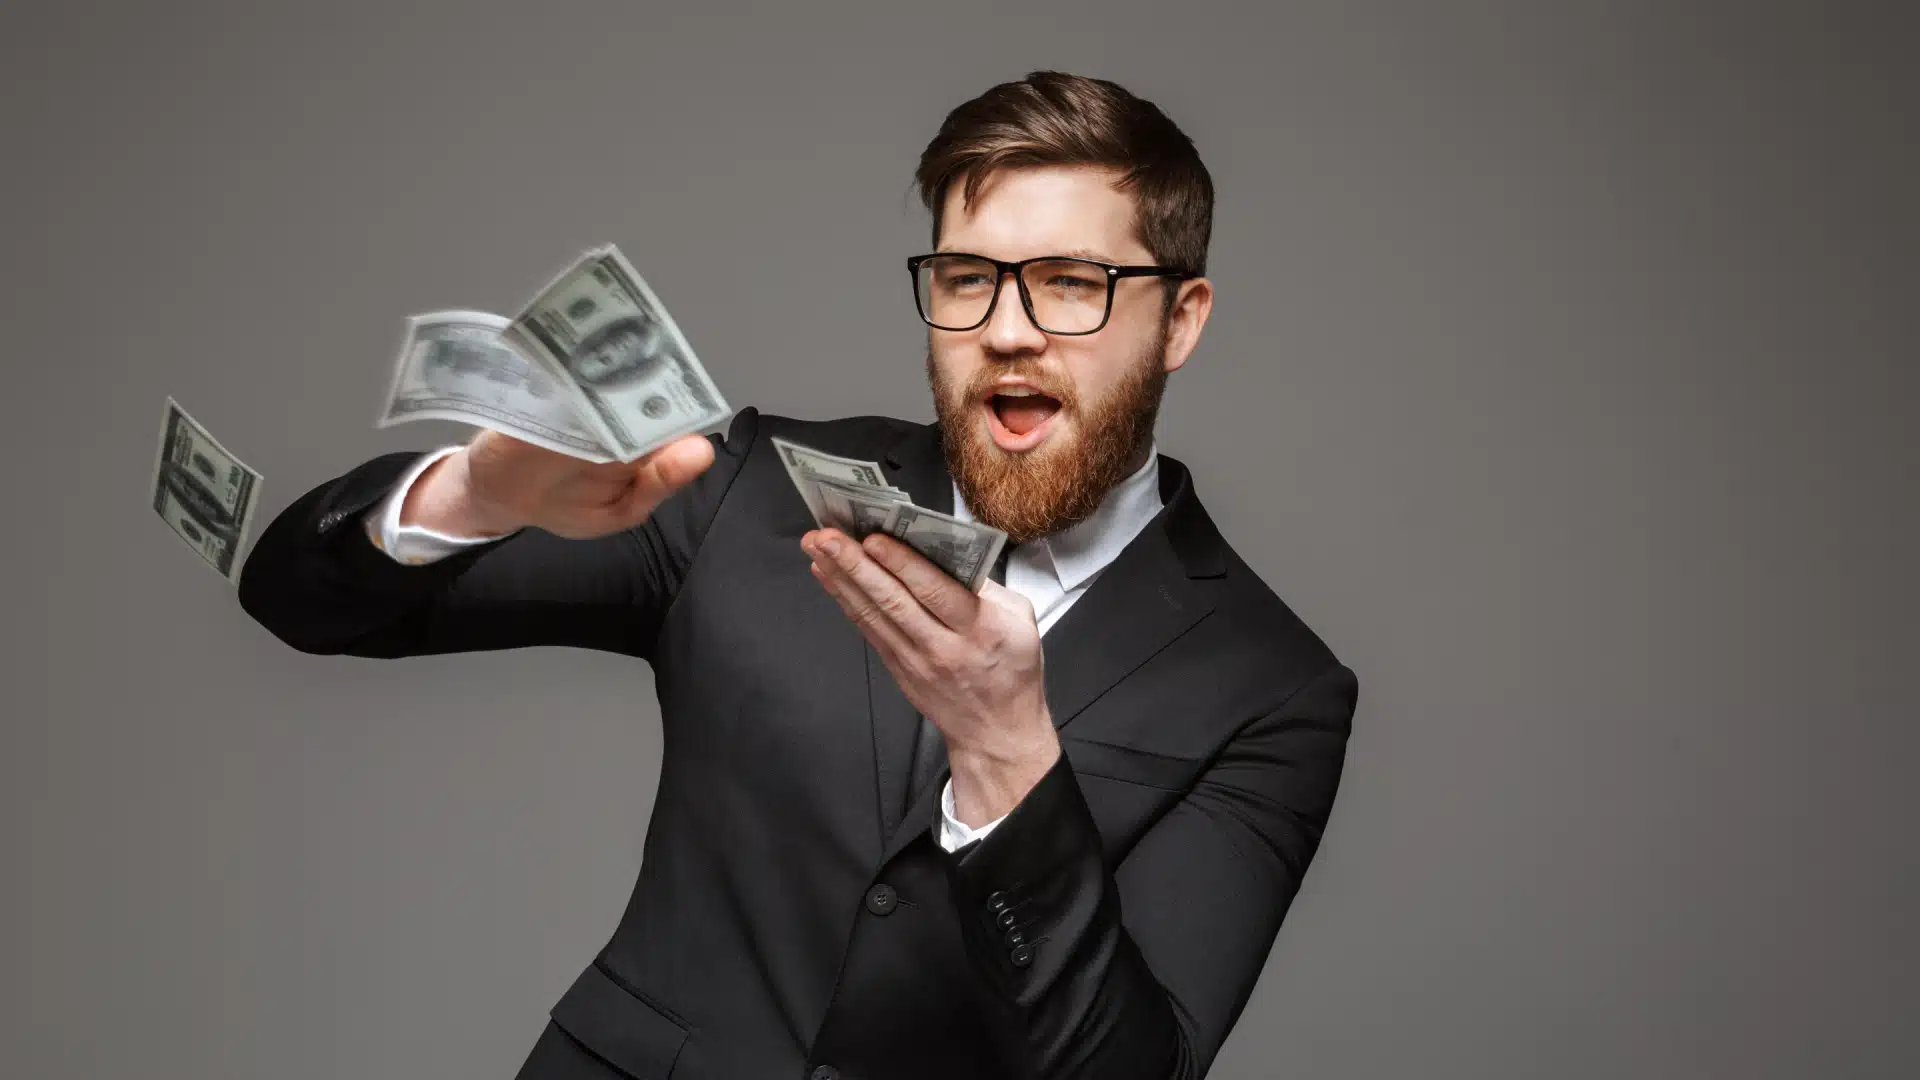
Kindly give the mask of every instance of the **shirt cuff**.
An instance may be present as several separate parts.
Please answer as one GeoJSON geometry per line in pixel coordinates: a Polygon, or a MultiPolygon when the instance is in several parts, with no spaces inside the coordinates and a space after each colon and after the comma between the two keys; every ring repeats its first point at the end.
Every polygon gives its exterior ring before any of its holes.
{"type": "Polygon", "coordinates": [[[946,851],[953,852],[964,845],[982,839],[1005,819],[1005,815],[976,829],[968,826],[957,818],[951,777],[944,786],[941,801],[941,819],[936,828],[937,840],[946,851]]]}
{"type": "Polygon", "coordinates": [[[500,539],[509,533],[490,536],[461,536],[439,532],[419,526],[401,525],[400,518],[406,494],[421,475],[434,463],[462,448],[462,444],[455,444],[422,455],[395,485],[391,492],[363,518],[364,527],[370,541],[393,560],[408,565],[423,565],[446,557],[466,548],[500,539]]]}

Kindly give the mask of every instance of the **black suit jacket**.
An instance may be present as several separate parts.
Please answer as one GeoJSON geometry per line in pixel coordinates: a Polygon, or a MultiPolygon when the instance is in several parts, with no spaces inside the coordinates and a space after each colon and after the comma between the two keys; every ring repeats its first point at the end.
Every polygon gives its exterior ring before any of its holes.
{"type": "Polygon", "coordinates": [[[636,529],[576,542],[531,529],[418,568],[398,564],[370,544],[359,521],[417,455],[385,454],[305,494],[270,523],[246,562],[238,591],[243,609],[291,647],[375,658],[559,644],[620,652],[652,663],[664,726],[664,763],[636,887],[614,934],[558,1001],[519,1076],[557,1080],[809,1080],[970,1080],[1030,1077],[1135,1080],[1202,1077],[1244,1005],[1328,821],[1356,699],[1356,677],[1228,548],[1200,504],[1185,466],[1161,456],[1163,509],[1044,637],[1046,696],[1064,748],[1059,762],[988,837],[948,854],[933,839],[944,767],[915,793],[906,788],[918,718],[880,660],[809,574],[797,539],[814,524],[768,441],[775,433],[838,455],[883,461],[889,478],[922,505],[951,510],[952,492],[935,428],[879,417],[805,423],[746,410],[735,418],[711,468],[636,529]]]}

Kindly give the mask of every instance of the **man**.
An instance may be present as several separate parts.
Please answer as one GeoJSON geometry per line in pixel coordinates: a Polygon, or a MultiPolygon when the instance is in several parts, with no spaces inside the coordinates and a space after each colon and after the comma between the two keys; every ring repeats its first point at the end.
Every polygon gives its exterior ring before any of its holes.
{"type": "Polygon", "coordinates": [[[689,436],[634,463],[588,464],[491,432],[433,455],[387,454],[311,491],[276,518],[251,554],[239,590],[245,610],[296,649],[374,658],[556,644],[618,651],[652,663],[665,727],[665,759],[636,889],[614,934],[554,1007],[520,1077],[928,1080],[1017,1077],[1192,1078],[1204,1075],[1248,997],[1329,818],[1356,698],[1355,676],[1232,552],[1201,507],[1187,468],[1158,454],[1151,434],[1165,378],[1192,355],[1213,302],[1205,270],[1212,184],[1191,143],[1157,108],[1109,82],[1039,71],[955,108],[922,156],[917,181],[933,217],[933,255],[910,259],[938,422],[930,426],[872,417],[810,423],[743,410],[724,438],[689,436]],[[919,504],[971,516],[1010,534],[1004,578],[971,593],[900,543],[816,529],[769,441],[775,435],[842,456],[874,460],[919,504]]]}

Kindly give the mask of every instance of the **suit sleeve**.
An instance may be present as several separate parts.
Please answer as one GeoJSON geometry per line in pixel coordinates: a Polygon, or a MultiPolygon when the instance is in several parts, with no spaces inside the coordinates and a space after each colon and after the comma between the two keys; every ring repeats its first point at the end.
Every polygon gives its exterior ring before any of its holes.
{"type": "Polygon", "coordinates": [[[1337,663],[1236,735],[1183,799],[1147,831],[1113,872],[1106,868],[1101,839],[1065,753],[990,836],[957,852],[947,865],[968,954],[1000,1006],[993,1025],[1007,1061],[1022,1063],[1021,1077],[1036,1080],[1196,1080],[1203,1077],[1248,999],[1329,818],[1358,692],[1353,672],[1337,663]]]}
{"type": "Polygon", "coordinates": [[[591,540],[569,540],[532,527],[422,565],[403,565],[375,547],[361,521],[420,457],[406,451],[380,456],[306,493],[275,517],[247,556],[238,586],[238,600],[247,614],[288,645],[303,652],[385,658],[542,645],[577,646],[649,658],[659,625],[749,450],[757,429],[757,412],[749,407],[736,416],[726,437],[714,436],[715,464],[660,505],[644,524],[591,540]]]}

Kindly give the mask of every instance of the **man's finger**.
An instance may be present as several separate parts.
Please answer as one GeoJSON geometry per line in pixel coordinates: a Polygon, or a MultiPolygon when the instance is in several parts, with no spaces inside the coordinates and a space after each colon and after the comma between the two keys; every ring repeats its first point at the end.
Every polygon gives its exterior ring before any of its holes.
{"type": "Polygon", "coordinates": [[[851,621],[884,658],[891,659],[914,647],[901,630],[834,562],[823,558],[809,566],[812,573],[851,621]]]}
{"type": "Polygon", "coordinates": [[[903,584],[870,556],[861,546],[839,530],[826,529],[812,535],[817,557],[829,563],[850,584],[856,587],[861,598],[870,603],[904,634],[909,641],[924,650],[944,644],[942,638],[952,633],[931,614],[903,584]]]}
{"type": "Polygon", "coordinates": [[[861,542],[867,554],[904,585],[911,595],[937,620],[954,631],[964,633],[979,616],[980,598],[908,545],[884,534],[873,534],[861,542]]]}

